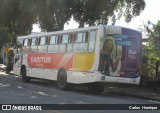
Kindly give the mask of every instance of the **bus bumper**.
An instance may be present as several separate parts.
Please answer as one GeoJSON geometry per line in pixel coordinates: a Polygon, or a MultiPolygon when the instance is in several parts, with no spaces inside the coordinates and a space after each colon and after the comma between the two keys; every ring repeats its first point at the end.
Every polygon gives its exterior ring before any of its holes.
{"type": "Polygon", "coordinates": [[[135,78],[128,78],[117,76],[106,76],[102,74],[97,71],[95,73],[95,82],[110,82],[117,83],[132,84],[139,85],[140,84],[141,76],[142,75],[140,75],[135,78]]]}

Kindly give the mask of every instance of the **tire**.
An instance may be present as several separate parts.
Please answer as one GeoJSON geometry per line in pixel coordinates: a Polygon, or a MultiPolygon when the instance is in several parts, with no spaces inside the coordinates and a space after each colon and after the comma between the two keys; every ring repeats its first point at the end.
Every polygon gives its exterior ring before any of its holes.
{"type": "Polygon", "coordinates": [[[59,88],[63,90],[71,90],[75,87],[73,86],[75,85],[67,83],[67,75],[66,71],[62,68],[61,68],[58,73],[57,78],[57,83],[59,88]]]}
{"type": "Polygon", "coordinates": [[[27,82],[28,82],[32,79],[31,78],[26,76],[26,72],[27,74],[26,69],[25,67],[22,67],[21,72],[22,77],[22,81],[27,82]]]}
{"type": "Polygon", "coordinates": [[[97,93],[103,92],[105,87],[105,85],[101,83],[92,83],[88,85],[88,89],[92,92],[97,93]]]}
{"type": "Polygon", "coordinates": [[[60,69],[58,73],[57,80],[58,87],[63,90],[67,90],[67,75],[65,70],[64,69],[60,69]]]}

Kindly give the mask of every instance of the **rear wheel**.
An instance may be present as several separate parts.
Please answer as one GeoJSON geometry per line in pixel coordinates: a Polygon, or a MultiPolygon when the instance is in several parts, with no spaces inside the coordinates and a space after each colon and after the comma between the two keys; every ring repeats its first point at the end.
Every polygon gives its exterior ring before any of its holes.
{"type": "Polygon", "coordinates": [[[26,68],[24,67],[23,66],[21,70],[22,79],[24,82],[28,82],[32,79],[31,78],[26,76],[26,68]]]}
{"type": "Polygon", "coordinates": [[[92,83],[88,85],[88,89],[92,92],[99,93],[99,92],[103,92],[105,87],[106,86],[102,83],[92,83]]]}

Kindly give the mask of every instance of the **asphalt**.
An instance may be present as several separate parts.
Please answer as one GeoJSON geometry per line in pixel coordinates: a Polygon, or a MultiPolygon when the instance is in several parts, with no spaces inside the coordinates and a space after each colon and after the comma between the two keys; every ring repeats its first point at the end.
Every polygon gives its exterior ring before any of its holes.
{"type": "MultiPolygon", "coordinates": [[[[113,95],[122,96],[133,97],[135,98],[146,99],[160,102],[160,87],[156,92],[153,87],[143,87],[124,84],[108,84],[107,86],[106,84],[105,92],[106,92],[113,95]]],[[[6,73],[4,72],[0,73],[2,74],[6,73]]],[[[11,75],[14,75],[12,72],[11,75]]]]}
{"type": "Polygon", "coordinates": [[[125,96],[138,98],[151,100],[160,102],[160,89],[156,90],[158,91],[154,90],[154,88],[150,87],[142,87],[138,86],[122,85],[123,86],[119,85],[108,85],[110,86],[106,86],[105,91],[111,94],[116,95],[125,96]]]}

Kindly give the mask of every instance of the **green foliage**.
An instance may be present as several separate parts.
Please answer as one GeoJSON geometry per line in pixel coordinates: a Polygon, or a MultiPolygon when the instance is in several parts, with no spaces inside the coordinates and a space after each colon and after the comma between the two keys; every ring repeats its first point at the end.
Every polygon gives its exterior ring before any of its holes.
{"type": "MultiPolygon", "coordinates": [[[[128,22],[135,16],[139,15],[142,10],[144,9],[145,5],[145,4],[144,0],[5,0],[1,0],[0,7],[0,36],[2,36],[10,43],[15,43],[16,41],[16,37],[23,35],[27,35],[31,33],[33,24],[37,23],[39,24],[42,31],[51,31],[62,30],[66,22],[69,21],[72,16],[79,23],[79,27],[83,27],[86,23],[90,26],[92,25],[107,24],[109,19],[112,18],[112,22],[115,23],[117,19],[118,19],[122,16],[126,16],[126,21],[128,22]],[[5,28],[5,33],[4,31],[5,28]]],[[[0,44],[6,43],[5,41],[0,44]]]]}
{"type": "Polygon", "coordinates": [[[0,3],[0,26],[2,29],[7,28],[7,36],[3,38],[7,38],[9,43],[14,43],[16,42],[16,38],[17,36],[30,34],[32,30],[32,24],[35,23],[35,17],[34,12],[32,7],[31,2],[24,0],[4,0],[4,1],[0,3]]]}
{"type": "Polygon", "coordinates": [[[125,18],[126,23],[127,22],[131,21],[132,18],[139,15],[141,11],[145,8],[145,4],[144,0],[72,0],[74,1],[73,6],[73,16],[76,21],[79,22],[79,27],[83,27],[85,25],[83,24],[96,25],[103,24],[107,24],[109,19],[112,18],[113,25],[115,23],[117,19],[118,19],[122,16],[126,17],[125,18]]]}
{"type": "Polygon", "coordinates": [[[144,24],[144,31],[146,31],[148,35],[147,34],[148,38],[148,43],[147,45],[143,45],[143,52],[142,65],[143,63],[142,68],[142,72],[144,76],[145,74],[146,82],[147,80],[150,84],[151,81],[152,83],[154,79],[155,81],[156,73],[156,64],[157,60],[160,60],[160,43],[157,43],[158,41],[160,42],[160,22],[159,20],[157,24],[153,24],[149,21],[145,26],[144,24]]]}
{"type": "Polygon", "coordinates": [[[71,15],[71,5],[70,0],[42,0],[42,2],[41,0],[37,6],[39,16],[38,14],[38,21],[42,30],[47,31],[53,31],[62,30],[64,26],[65,22],[69,21],[71,17],[72,13],[71,15]]]}
{"type": "Polygon", "coordinates": [[[8,29],[6,28],[0,28],[0,48],[2,48],[3,44],[8,42],[8,34],[7,33],[8,29]]]}

